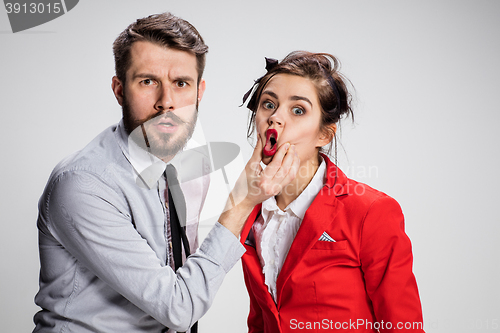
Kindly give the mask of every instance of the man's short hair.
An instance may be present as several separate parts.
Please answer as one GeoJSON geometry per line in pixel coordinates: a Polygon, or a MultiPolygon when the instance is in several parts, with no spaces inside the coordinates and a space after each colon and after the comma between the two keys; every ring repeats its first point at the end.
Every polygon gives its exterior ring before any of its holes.
{"type": "Polygon", "coordinates": [[[125,84],[127,71],[130,66],[130,51],[133,43],[139,41],[148,41],[161,46],[188,52],[196,56],[198,77],[198,84],[202,77],[205,65],[205,56],[208,51],[208,47],[195,27],[188,22],[167,12],[166,13],[151,15],[145,18],[142,18],[131,24],[117,37],[113,44],[113,49],[115,61],[115,69],[116,75],[121,82],[125,84]]]}

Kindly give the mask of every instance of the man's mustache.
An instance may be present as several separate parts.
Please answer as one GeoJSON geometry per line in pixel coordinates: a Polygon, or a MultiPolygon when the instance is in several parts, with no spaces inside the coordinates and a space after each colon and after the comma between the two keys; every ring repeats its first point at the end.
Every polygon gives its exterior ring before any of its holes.
{"type": "Polygon", "coordinates": [[[147,125],[149,123],[150,123],[155,120],[166,119],[170,119],[174,122],[180,125],[187,123],[187,122],[181,119],[181,118],[171,111],[160,111],[155,114],[151,116],[142,123],[147,125]]]}

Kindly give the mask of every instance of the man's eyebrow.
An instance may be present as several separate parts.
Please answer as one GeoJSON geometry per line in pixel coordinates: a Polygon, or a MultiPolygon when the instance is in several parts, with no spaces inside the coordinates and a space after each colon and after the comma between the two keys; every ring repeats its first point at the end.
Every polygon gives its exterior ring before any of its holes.
{"type": "MultiPolygon", "coordinates": [[[[136,79],[140,78],[157,80],[158,81],[160,80],[159,76],[155,75],[155,74],[143,72],[144,73],[137,73],[133,75],[132,79],[136,79]]],[[[193,82],[196,80],[190,76],[186,75],[182,75],[174,78],[174,81],[180,81],[193,82]]]]}
{"type": "Polygon", "coordinates": [[[159,78],[159,77],[153,74],[149,73],[137,73],[133,75],[132,79],[142,78],[146,78],[156,80],[160,79],[159,78]]]}
{"type": "Polygon", "coordinates": [[[312,102],[306,97],[294,95],[289,98],[292,100],[302,100],[310,104],[312,108],[312,102]]]}
{"type": "Polygon", "coordinates": [[[276,99],[278,99],[278,96],[273,92],[269,90],[266,90],[262,92],[262,95],[266,94],[276,99]]]}
{"type": "Polygon", "coordinates": [[[179,76],[175,77],[174,81],[180,81],[193,82],[196,80],[193,77],[189,76],[185,75],[187,76],[179,76]]]}

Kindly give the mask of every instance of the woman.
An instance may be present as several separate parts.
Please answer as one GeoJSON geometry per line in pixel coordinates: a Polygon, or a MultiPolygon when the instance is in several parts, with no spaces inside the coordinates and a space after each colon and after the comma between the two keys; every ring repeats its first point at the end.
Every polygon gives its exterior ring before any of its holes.
{"type": "MultiPolygon", "coordinates": [[[[421,306],[415,279],[412,270],[412,255],[410,241],[404,231],[404,218],[398,203],[390,197],[366,185],[347,178],[320,149],[334,142],[338,122],[343,116],[352,115],[350,96],[344,79],[338,71],[338,61],[331,54],[300,52],[292,52],[281,63],[267,58],[267,73],[256,82],[256,88],[248,103],[251,114],[249,136],[255,130],[264,141],[262,161],[267,164],[272,160],[277,148],[286,143],[293,144],[301,163],[296,178],[277,195],[256,206],[246,223],[241,238],[247,250],[242,259],[246,285],[250,296],[249,332],[286,332],[304,329],[313,331],[336,330],[359,332],[383,332],[399,330],[406,332],[423,332],[421,306]]],[[[244,99],[252,93],[252,88],[244,99]]]]}

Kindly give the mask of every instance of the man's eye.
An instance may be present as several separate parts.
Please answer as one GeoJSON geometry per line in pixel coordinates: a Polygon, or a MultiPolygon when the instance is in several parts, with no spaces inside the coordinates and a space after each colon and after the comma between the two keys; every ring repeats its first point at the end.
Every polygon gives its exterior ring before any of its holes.
{"type": "Polygon", "coordinates": [[[151,85],[153,84],[153,80],[149,79],[146,79],[142,81],[143,84],[147,86],[151,85]]]}
{"type": "Polygon", "coordinates": [[[292,110],[292,112],[296,115],[300,115],[304,114],[304,110],[303,109],[298,107],[294,107],[292,110]]]}
{"type": "Polygon", "coordinates": [[[178,81],[177,83],[177,87],[181,87],[180,88],[187,86],[187,83],[184,81],[178,81]]]}
{"type": "Polygon", "coordinates": [[[275,107],[274,103],[273,103],[269,101],[265,101],[263,104],[263,107],[266,109],[274,109],[275,107]]]}

